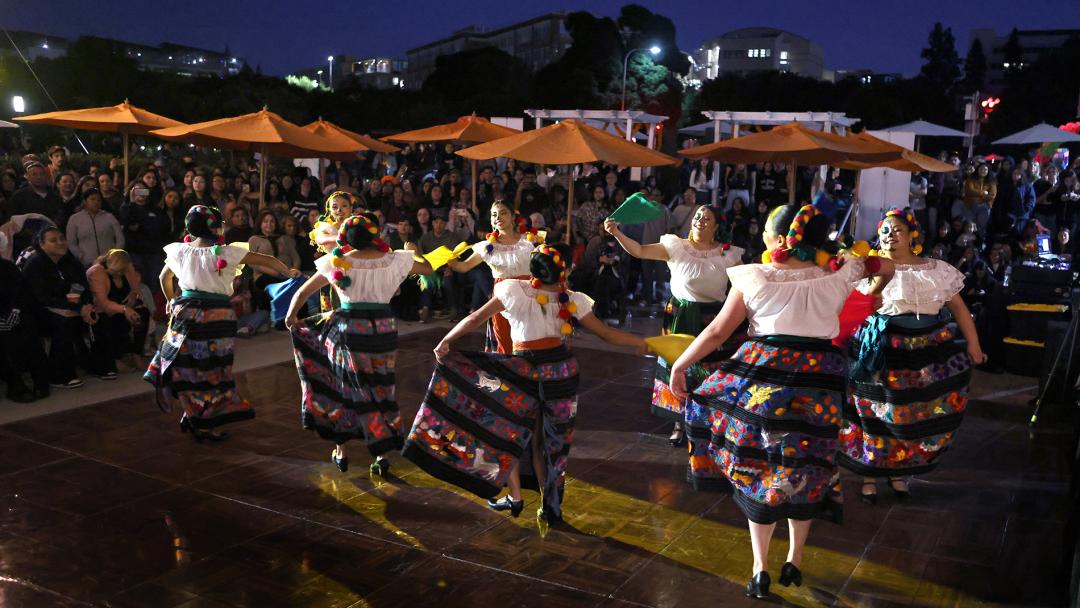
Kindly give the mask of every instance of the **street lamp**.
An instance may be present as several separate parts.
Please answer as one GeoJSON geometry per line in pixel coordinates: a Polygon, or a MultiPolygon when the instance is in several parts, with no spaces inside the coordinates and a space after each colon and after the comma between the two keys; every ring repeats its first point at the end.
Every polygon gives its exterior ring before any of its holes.
{"type": "Polygon", "coordinates": [[[327,59],[329,63],[328,87],[332,88],[333,82],[333,66],[334,56],[330,55],[327,59]]]}
{"type": "Polygon", "coordinates": [[[625,111],[626,82],[628,63],[630,56],[636,52],[643,51],[647,51],[656,57],[661,52],[661,48],[656,45],[651,45],[653,46],[633,49],[626,54],[624,58],[624,66],[622,80],[621,111],[625,111]]]}
{"type": "Polygon", "coordinates": [[[18,95],[12,96],[12,105],[14,113],[20,114],[25,112],[25,101],[23,97],[18,95]]]}
{"type": "Polygon", "coordinates": [[[319,69],[321,70],[317,70],[318,82],[321,87],[322,84],[322,78],[323,70],[319,69]]]}

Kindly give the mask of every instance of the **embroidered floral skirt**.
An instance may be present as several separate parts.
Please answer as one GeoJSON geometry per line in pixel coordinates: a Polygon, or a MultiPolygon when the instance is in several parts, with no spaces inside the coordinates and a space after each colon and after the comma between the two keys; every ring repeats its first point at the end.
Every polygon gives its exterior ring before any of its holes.
{"type": "Polygon", "coordinates": [[[184,410],[183,418],[196,429],[209,429],[232,422],[254,418],[255,414],[252,405],[238,395],[232,371],[234,345],[237,328],[236,314],[225,296],[215,299],[181,296],[175,300],[173,315],[162,340],[144,375],[144,379],[160,389],[169,390],[180,402],[184,410]]]}
{"type": "Polygon", "coordinates": [[[395,367],[398,343],[396,321],[388,307],[384,309],[352,310],[340,309],[305,319],[305,325],[292,330],[294,355],[302,390],[301,415],[304,428],[315,431],[321,438],[340,444],[355,439],[364,441],[372,454],[376,456],[401,448],[403,444],[402,423],[396,398],[395,367]]]}
{"type": "Polygon", "coordinates": [[[553,349],[517,352],[513,355],[475,352],[452,352],[435,369],[428,390],[405,443],[403,455],[431,475],[485,498],[494,498],[506,484],[513,466],[519,463],[522,486],[541,490],[545,508],[560,517],[566,466],[573,438],[573,428],[577,410],[578,362],[564,345],[553,349]],[[532,460],[533,441],[540,445],[545,472],[543,488],[538,483],[532,460]]]}
{"type": "MultiPolygon", "coordinates": [[[[786,336],[750,338],[693,392],[693,399],[703,407],[710,425],[710,439],[705,449],[710,465],[723,473],[734,487],[734,501],[752,522],[767,524],[786,518],[805,520],[817,517],[839,522],[842,514],[839,473],[835,462],[847,374],[847,357],[828,341],[786,336]]],[[[702,460],[691,458],[691,468],[696,468],[702,460]]]]}
{"type": "Polygon", "coordinates": [[[961,423],[967,404],[967,390],[971,377],[970,360],[964,348],[954,340],[958,330],[956,324],[939,319],[937,315],[899,315],[888,317],[874,314],[856,335],[854,344],[865,352],[880,348],[879,356],[865,374],[854,373],[845,410],[845,423],[840,433],[841,451],[838,460],[840,465],[853,472],[868,477],[922,474],[932,470],[951,443],[961,423]],[[871,331],[875,324],[884,331],[871,331]]]}

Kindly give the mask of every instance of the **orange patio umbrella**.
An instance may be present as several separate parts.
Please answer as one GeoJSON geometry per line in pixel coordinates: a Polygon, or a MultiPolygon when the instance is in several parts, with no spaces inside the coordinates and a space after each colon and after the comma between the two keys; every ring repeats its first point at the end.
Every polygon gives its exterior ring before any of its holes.
{"type": "Polygon", "coordinates": [[[300,158],[339,153],[355,153],[357,144],[354,140],[342,141],[314,133],[288,121],[264,107],[261,111],[239,116],[157,130],[150,133],[163,139],[187,142],[206,147],[215,147],[258,152],[260,156],[260,209],[265,199],[265,170],[266,158],[270,155],[289,158],[300,158]]]}
{"type": "MultiPolygon", "coordinates": [[[[647,167],[678,164],[678,159],[621,138],[574,119],[568,119],[546,127],[470,147],[456,153],[470,159],[481,160],[499,157],[507,157],[526,162],[542,164],[573,164],[593,162],[605,162],[620,166],[647,167]]],[[[572,182],[568,192],[567,210],[567,239],[569,240],[574,188],[572,182]]]]}
{"type": "Polygon", "coordinates": [[[798,165],[836,165],[841,162],[853,160],[866,161],[886,160],[897,157],[894,152],[861,140],[812,129],[800,123],[788,123],[769,130],[706,145],[680,150],[679,154],[695,159],[707,159],[724,163],[759,163],[768,162],[791,165],[792,169],[788,172],[789,190],[789,203],[794,202],[794,167],[798,165]]]}
{"type": "MultiPolygon", "coordinates": [[[[324,120],[320,117],[317,121],[310,123],[302,128],[312,133],[351,145],[356,144],[356,151],[348,153],[338,153],[324,154],[323,156],[330,159],[348,161],[357,159],[356,152],[365,151],[373,151],[381,153],[398,152],[400,148],[368,136],[356,133],[324,120]]],[[[325,172],[322,162],[320,162],[320,183],[325,183],[325,172]]]]}
{"type": "MultiPolygon", "coordinates": [[[[487,142],[514,135],[519,135],[521,131],[492,123],[485,118],[472,115],[459,117],[455,122],[400,133],[382,138],[383,140],[410,143],[433,142],[475,143],[487,142]]],[[[471,166],[472,202],[476,207],[477,187],[477,164],[474,159],[471,166]]]]}
{"type": "Polygon", "coordinates": [[[114,106],[52,112],[27,116],[15,117],[16,121],[65,127],[76,129],[118,133],[122,134],[123,148],[124,182],[121,189],[126,189],[129,177],[128,163],[130,134],[144,134],[157,129],[184,126],[184,123],[132,106],[126,98],[123,103],[114,106]]]}

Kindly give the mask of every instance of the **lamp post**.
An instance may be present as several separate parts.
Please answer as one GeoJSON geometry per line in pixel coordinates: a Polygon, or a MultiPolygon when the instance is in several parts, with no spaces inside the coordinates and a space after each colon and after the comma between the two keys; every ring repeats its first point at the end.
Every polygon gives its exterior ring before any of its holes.
{"type": "Polygon", "coordinates": [[[329,63],[328,86],[329,88],[333,88],[333,66],[334,56],[330,55],[327,59],[329,63]]]}
{"type": "Polygon", "coordinates": [[[317,70],[318,82],[318,83],[321,87],[322,84],[322,80],[323,70],[319,69],[321,70],[317,70]]]}
{"type": "Polygon", "coordinates": [[[632,54],[641,51],[647,51],[656,57],[661,51],[659,46],[654,45],[649,47],[636,48],[629,51],[624,58],[624,64],[622,80],[621,110],[625,112],[626,106],[625,102],[626,92],[626,82],[628,65],[628,61],[632,54]]]}

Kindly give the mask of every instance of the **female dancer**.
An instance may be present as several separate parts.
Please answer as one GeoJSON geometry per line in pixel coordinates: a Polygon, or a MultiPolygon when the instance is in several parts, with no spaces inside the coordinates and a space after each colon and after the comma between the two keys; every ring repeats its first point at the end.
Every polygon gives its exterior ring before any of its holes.
{"type": "MultiPolygon", "coordinates": [[[[676,333],[698,335],[720,311],[727,296],[728,282],[727,269],[741,263],[743,249],[729,245],[731,236],[724,217],[716,207],[699,206],[694,213],[688,238],[684,239],[672,234],[662,236],[658,244],[642,245],[623,234],[615,221],[605,220],[605,229],[614,236],[626,251],[637,258],[666,261],[671,273],[671,297],[665,309],[663,330],[665,334],[676,333]]],[[[658,357],[652,400],[653,415],[676,420],[669,440],[674,447],[685,444],[684,419],[691,428],[690,450],[693,465],[687,479],[698,489],[715,488],[718,483],[724,485],[722,473],[712,465],[704,450],[708,443],[707,420],[704,410],[674,397],[669,388],[670,362],[658,357]]],[[[695,369],[702,379],[718,367],[719,363],[732,354],[739,344],[734,342],[702,359],[695,369]]]]}
{"type": "Polygon", "coordinates": [[[838,315],[855,282],[869,274],[888,276],[892,271],[891,262],[874,258],[852,258],[842,265],[826,251],[836,251],[827,238],[828,221],[812,206],[783,205],[772,211],[762,238],[771,251],[764,264],[752,264],[729,269],[732,289],[722,311],[672,366],[672,392],[679,398],[687,398],[686,374],[692,364],[715,351],[744,319],[749,319],[749,339],[695,390],[692,398],[712,409],[712,442],[708,451],[735,488],[734,501],[748,518],[753,552],[753,574],[745,593],[754,598],[766,598],[770,583],[767,567],[769,542],[777,520],[787,518],[791,546],[779,580],[782,585],[801,584],[800,564],[812,517],[841,517],[839,473],[834,461],[846,387],[847,361],[842,351],[829,342],[838,332],[838,315]],[[823,265],[838,269],[831,273],[823,265]]]}
{"type": "MultiPolygon", "coordinates": [[[[352,214],[357,201],[352,194],[341,191],[335,191],[326,199],[324,215],[320,215],[309,234],[311,242],[316,248],[317,255],[329,254],[337,245],[338,237],[341,226],[352,214]]],[[[320,304],[321,312],[329,312],[335,309],[340,302],[337,298],[337,292],[327,285],[320,293],[320,304]]]]}
{"type": "Polygon", "coordinates": [[[302,385],[302,420],[304,428],[316,431],[320,437],[336,443],[330,459],[343,473],[349,468],[344,444],[351,439],[363,439],[376,460],[371,466],[372,472],[385,476],[391,465],[383,455],[402,446],[403,441],[400,415],[395,397],[395,368],[397,345],[396,321],[388,305],[406,276],[433,272],[427,262],[415,259],[411,251],[392,252],[378,236],[377,219],[365,216],[353,216],[343,222],[332,254],[316,260],[317,272],[294,294],[285,322],[292,333],[295,359],[302,385]],[[302,320],[296,318],[309,296],[329,285],[337,292],[340,308],[302,320]]]}
{"type": "MultiPolygon", "coordinates": [[[[864,477],[860,494],[867,504],[876,502],[876,477],[888,477],[892,490],[901,501],[909,495],[905,476],[931,472],[953,439],[965,412],[972,365],[986,362],[970,312],[959,294],[964,286],[964,275],[945,261],[919,258],[921,229],[910,210],[888,210],[878,226],[880,255],[896,264],[895,277],[881,290],[882,304],[856,334],[848,404],[845,411],[845,424],[840,433],[841,450],[838,459],[839,465],[864,477]],[[958,328],[966,342],[966,350],[954,341],[958,328]]],[[[878,279],[860,286],[860,291],[872,291],[878,279]]]]}
{"type": "MultiPolygon", "coordinates": [[[[474,244],[472,248],[473,254],[465,262],[449,261],[450,268],[459,273],[468,273],[485,261],[490,268],[496,284],[506,279],[530,279],[529,266],[537,235],[536,230],[527,229],[524,218],[519,218],[516,227],[512,208],[502,200],[492,203],[490,215],[491,224],[494,228],[485,241],[474,244]]],[[[512,355],[513,349],[509,321],[502,315],[492,315],[486,330],[486,351],[512,355]]]]}
{"type": "Polygon", "coordinates": [[[538,514],[550,524],[561,520],[565,470],[572,439],[577,406],[578,366],[566,343],[579,323],[609,343],[634,347],[644,353],[643,339],[608,327],[591,313],[592,301],[586,295],[566,290],[565,284],[571,251],[566,244],[539,247],[530,258],[531,281],[507,279],[495,286],[492,300],[457,324],[435,348],[437,366],[402,453],[430,474],[490,500],[488,506],[497,511],[509,510],[515,518],[523,510],[522,483],[541,490],[542,504],[538,514]],[[514,355],[473,352],[450,353],[451,343],[501,312],[509,319],[514,355]],[[507,485],[510,493],[499,500],[491,500],[507,485]]]}
{"type": "Polygon", "coordinates": [[[247,251],[243,248],[223,244],[223,215],[215,208],[196,204],[185,216],[186,237],[184,241],[165,245],[165,266],[159,278],[162,291],[171,301],[171,317],[167,331],[143,378],[158,387],[159,407],[162,403],[162,389],[168,389],[185,409],[180,423],[182,431],[191,433],[196,441],[225,439],[229,435],[208,430],[221,425],[255,417],[252,405],[237,394],[232,372],[233,348],[237,330],[236,315],[229,302],[233,289],[233,280],[241,271],[241,265],[249,265],[263,272],[286,277],[297,277],[300,271],[290,269],[273,257],[247,251]],[[174,278],[178,281],[182,293],[175,295],[174,278]]]}

